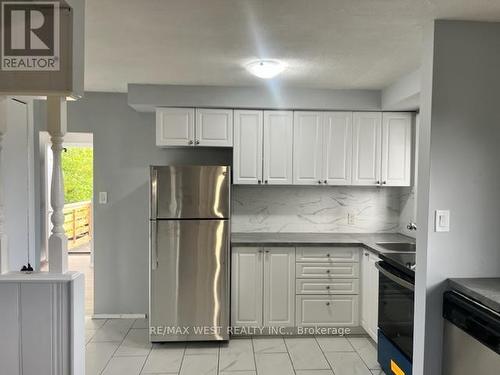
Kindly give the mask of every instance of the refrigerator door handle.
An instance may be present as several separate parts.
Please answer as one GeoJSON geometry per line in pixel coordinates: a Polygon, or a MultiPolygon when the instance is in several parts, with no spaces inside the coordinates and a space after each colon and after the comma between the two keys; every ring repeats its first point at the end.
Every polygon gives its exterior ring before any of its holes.
{"type": "Polygon", "coordinates": [[[158,263],[157,244],[158,240],[157,239],[157,222],[155,222],[157,221],[151,222],[151,266],[152,270],[156,270],[158,267],[158,263]]]}
{"type": "Polygon", "coordinates": [[[156,219],[157,217],[158,207],[157,203],[158,193],[158,173],[157,169],[153,168],[152,170],[151,168],[151,198],[150,196],[151,201],[150,203],[151,207],[150,218],[152,219],[156,219]]]}

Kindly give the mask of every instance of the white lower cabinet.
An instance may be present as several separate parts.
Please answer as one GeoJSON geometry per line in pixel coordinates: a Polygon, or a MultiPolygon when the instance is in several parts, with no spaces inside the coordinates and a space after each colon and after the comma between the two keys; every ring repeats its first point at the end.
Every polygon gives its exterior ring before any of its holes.
{"type": "Polygon", "coordinates": [[[249,326],[262,326],[263,318],[262,314],[263,300],[263,271],[262,248],[256,247],[239,247],[233,249],[232,253],[231,312],[231,317],[232,325],[240,327],[249,326]]]}
{"type": "Polygon", "coordinates": [[[295,276],[295,248],[287,248],[277,247],[271,249],[264,249],[264,306],[263,310],[264,320],[264,326],[268,327],[275,326],[293,326],[295,317],[294,312],[294,298],[295,292],[294,288],[295,276]]]}
{"type": "Polygon", "coordinates": [[[355,327],[359,325],[359,320],[358,295],[298,295],[296,298],[296,322],[297,326],[342,327],[355,327]]]}
{"type": "Polygon", "coordinates": [[[284,327],[293,326],[295,321],[295,247],[275,247],[271,248],[251,247],[233,247],[232,252],[232,274],[231,325],[239,327],[245,326],[262,327],[284,327]]]}
{"type": "Polygon", "coordinates": [[[362,283],[361,292],[362,299],[361,302],[361,324],[364,330],[371,336],[374,341],[377,341],[378,313],[378,300],[379,278],[379,274],[375,265],[380,259],[374,254],[367,250],[363,250],[363,254],[361,262],[361,285],[362,283]]]}
{"type": "MultiPolygon", "coordinates": [[[[289,247],[232,247],[232,278],[231,325],[238,327],[316,327],[329,327],[356,328],[360,327],[360,289],[362,294],[362,309],[367,307],[364,294],[368,283],[378,283],[378,275],[371,273],[365,276],[366,259],[362,257],[363,265],[360,267],[360,250],[355,247],[289,247]],[[364,276],[360,281],[360,268],[364,276]]],[[[379,296],[374,294],[375,285],[369,285],[373,288],[366,292],[371,304],[376,303],[379,296]]],[[[375,324],[375,329],[370,331],[364,322],[363,326],[370,335],[376,332],[376,316],[369,319],[370,324],[375,324]]]]}

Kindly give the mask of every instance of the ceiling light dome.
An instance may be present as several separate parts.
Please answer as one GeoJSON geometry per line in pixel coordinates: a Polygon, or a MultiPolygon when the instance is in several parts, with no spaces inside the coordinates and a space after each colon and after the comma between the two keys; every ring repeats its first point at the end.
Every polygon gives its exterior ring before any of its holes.
{"type": "Polygon", "coordinates": [[[251,62],[246,65],[246,69],[252,74],[260,78],[265,79],[270,79],[274,77],[283,72],[285,68],[284,64],[278,61],[274,60],[257,60],[251,62]]]}

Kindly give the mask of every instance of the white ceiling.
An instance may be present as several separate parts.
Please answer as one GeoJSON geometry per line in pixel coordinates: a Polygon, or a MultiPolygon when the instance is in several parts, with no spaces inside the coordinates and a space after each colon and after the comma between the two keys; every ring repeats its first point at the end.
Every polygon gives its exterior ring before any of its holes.
{"type": "Polygon", "coordinates": [[[500,20],[500,0],[86,0],[86,47],[85,90],[90,91],[111,91],[126,92],[128,83],[183,84],[192,85],[260,85],[262,81],[250,75],[243,67],[246,62],[259,58],[271,58],[283,60],[290,67],[276,80],[285,85],[339,89],[355,88],[368,89],[380,89],[389,85],[403,75],[419,67],[423,25],[436,18],[483,20],[500,20]]]}

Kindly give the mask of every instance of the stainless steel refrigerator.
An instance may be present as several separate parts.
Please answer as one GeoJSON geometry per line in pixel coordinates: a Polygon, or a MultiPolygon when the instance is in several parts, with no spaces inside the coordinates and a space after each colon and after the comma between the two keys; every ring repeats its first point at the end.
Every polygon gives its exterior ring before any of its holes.
{"type": "Polygon", "coordinates": [[[154,166],[150,168],[151,178],[150,201],[150,243],[149,334],[151,342],[174,341],[199,341],[228,340],[229,308],[229,267],[230,170],[228,166],[154,166]]]}

